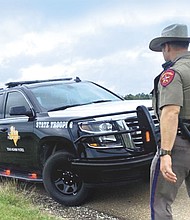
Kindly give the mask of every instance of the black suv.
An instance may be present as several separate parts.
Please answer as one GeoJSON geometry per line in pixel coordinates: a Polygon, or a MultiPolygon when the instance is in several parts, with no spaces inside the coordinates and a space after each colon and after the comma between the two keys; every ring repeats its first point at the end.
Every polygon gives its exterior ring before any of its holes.
{"type": "Polygon", "coordinates": [[[88,195],[90,187],[99,185],[119,183],[127,182],[136,180],[145,176],[149,169],[150,164],[156,149],[155,135],[156,135],[155,119],[144,106],[139,106],[137,109],[131,106],[119,96],[104,88],[94,83],[87,81],[81,81],[78,77],[75,79],[58,79],[34,81],[29,81],[13,82],[7,83],[5,88],[0,89],[0,176],[6,176],[24,180],[43,182],[45,188],[52,198],[62,204],[71,206],[82,204],[88,195]]]}

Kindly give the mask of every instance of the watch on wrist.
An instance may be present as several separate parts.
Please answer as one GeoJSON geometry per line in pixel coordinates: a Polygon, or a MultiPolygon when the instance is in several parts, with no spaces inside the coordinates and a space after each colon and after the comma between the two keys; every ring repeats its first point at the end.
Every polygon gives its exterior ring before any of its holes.
{"type": "Polygon", "coordinates": [[[161,156],[170,155],[171,157],[171,150],[165,150],[161,148],[160,147],[159,155],[161,156]]]}

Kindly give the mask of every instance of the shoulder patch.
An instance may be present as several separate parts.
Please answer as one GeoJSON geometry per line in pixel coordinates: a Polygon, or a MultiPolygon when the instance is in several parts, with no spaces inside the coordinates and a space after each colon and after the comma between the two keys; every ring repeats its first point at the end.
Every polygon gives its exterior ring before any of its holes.
{"type": "Polygon", "coordinates": [[[175,71],[170,69],[169,69],[164,72],[162,74],[160,78],[160,82],[163,87],[165,87],[171,83],[174,78],[175,74],[175,71]]]}

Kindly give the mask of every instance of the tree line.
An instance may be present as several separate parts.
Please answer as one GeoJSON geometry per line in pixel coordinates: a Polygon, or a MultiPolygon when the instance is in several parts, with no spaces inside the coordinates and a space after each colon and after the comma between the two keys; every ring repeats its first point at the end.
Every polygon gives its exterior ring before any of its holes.
{"type": "Polygon", "coordinates": [[[135,95],[131,94],[128,94],[123,97],[125,100],[144,100],[151,99],[152,98],[151,94],[148,94],[140,93],[135,95]]]}

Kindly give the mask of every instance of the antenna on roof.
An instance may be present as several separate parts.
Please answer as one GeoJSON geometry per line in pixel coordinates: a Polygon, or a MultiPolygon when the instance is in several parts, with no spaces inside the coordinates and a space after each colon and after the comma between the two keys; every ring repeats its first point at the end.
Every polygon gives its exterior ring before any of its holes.
{"type": "Polygon", "coordinates": [[[81,79],[78,77],[76,77],[74,81],[77,82],[81,82],[81,79]]]}

